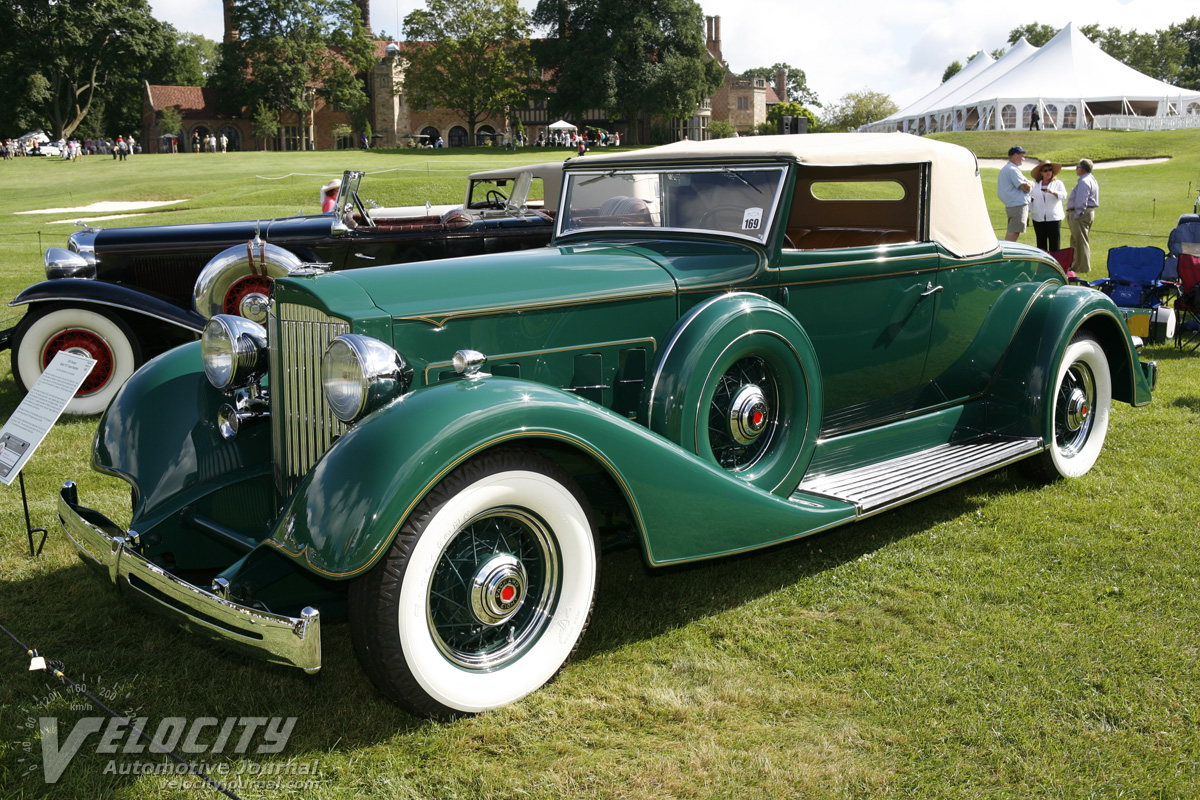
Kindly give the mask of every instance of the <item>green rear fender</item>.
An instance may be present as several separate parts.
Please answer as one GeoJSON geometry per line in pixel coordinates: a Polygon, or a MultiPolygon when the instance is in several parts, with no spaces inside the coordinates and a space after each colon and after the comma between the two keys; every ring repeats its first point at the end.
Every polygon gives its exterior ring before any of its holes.
{"type": "Polygon", "coordinates": [[[809,500],[793,502],[756,489],[618,414],[562,390],[522,380],[493,377],[433,386],[407,395],[371,415],[342,436],[298,487],[272,532],[270,544],[306,568],[326,577],[345,579],[363,574],[381,557],[404,522],[423,497],[455,467],[488,448],[514,443],[543,444],[550,441],[577,449],[610,476],[623,493],[649,563],[660,564],[705,558],[758,547],[819,530],[853,517],[853,509],[843,504],[809,500]]]}
{"type": "Polygon", "coordinates": [[[1105,352],[1112,370],[1113,398],[1137,406],[1151,402],[1151,388],[1141,367],[1136,350],[1116,307],[1108,297],[1090,288],[1046,284],[1024,319],[988,392],[988,428],[993,431],[1051,439],[1051,417],[1046,403],[1053,393],[1058,366],[1072,338],[1079,332],[1087,332],[1098,340],[1105,352]],[[1016,358],[1016,353],[1033,353],[1029,360],[1016,358]]]}

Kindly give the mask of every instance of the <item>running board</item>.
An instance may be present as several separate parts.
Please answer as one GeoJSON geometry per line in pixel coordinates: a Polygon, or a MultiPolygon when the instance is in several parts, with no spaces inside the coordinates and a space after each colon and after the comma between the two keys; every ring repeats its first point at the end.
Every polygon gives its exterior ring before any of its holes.
{"type": "Polygon", "coordinates": [[[868,516],[962,482],[1035,454],[1044,449],[1043,441],[1036,438],[1018,439],[984,436],[937,446],[924,451],[847,471],[815,476],[804,481],[797,490],[797,494],[827,497],[854,505],[859,517],[868,516]]]}

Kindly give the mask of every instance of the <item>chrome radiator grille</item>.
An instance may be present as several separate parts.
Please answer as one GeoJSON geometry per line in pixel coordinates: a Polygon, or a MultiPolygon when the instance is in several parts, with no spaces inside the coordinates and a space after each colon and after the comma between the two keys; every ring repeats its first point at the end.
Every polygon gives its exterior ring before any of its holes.
{"type": "Polygon", "coordinates": [[[271,427],[276,485],[285,497],[291,494],[301,478],[309,472],[346,426],[333,415],[324,401],[321,385],[321,360],[327,346],[336,336],[350,332],[349,324],[310,307],[284,303],[272,303],[268,318],[271,427]]]}

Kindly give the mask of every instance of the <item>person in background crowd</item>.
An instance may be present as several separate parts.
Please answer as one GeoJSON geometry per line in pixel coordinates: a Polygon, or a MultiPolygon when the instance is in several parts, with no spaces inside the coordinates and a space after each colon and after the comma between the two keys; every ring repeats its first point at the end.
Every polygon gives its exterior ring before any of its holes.
{"type": "Polygon", "coordinates": [[[1033,188],[1032,183],[1026,180],[1020,169],[1027,151],[1018,145],[1009,149],[1009,160],[1000,171],[997,184],[997,196],[1005,207],[1007,219],[1006,241],[1015,242],[1026,231],[1029,211],[1029,195],[1033,188]]]}
{"type": "Polygon", "coordinates": [[[1030,131],[1035,131],[1040,130],[1040,114],[1037,106],[1035,105],[1031,112],[1029,128],[1030,131]]]}
{"type": "Polygon", "coordinates": [[[1094,221],[1095,210],[1099,204],[1099,196],[1098,183],[1092,173],[1094,168],[1093,162],[1086,158],[1080,160],[1076,167],[1077,183],[1069,195],[1067,202],[1067,216],[1070,233],[1070,245],[1074,250],[1073,271],[1077,273],[1086,273],[1090,271],[1090,230],[1094,221]]]}
{"type": "Polygon", "coordinates": [[[1063,202],[1067,197],[1065,186],[1057,177],[1062,168],[1062,164],[1046,161],[1042,161],[1031,170],[1031,178],[1036,182],[1030,196],[1030,214],[1035,232],[1038,248],[1048,252],[1060,250],[1061,221],[1064,217],[1063,202]]]}
{"type": "Polygon", "coordinates": [[[341,179],[335,178],[321,188],[320,194],[322,205],[322,213],[327,213],[333,210],[341,183],[341,179]]]}
{"type": "Polygon", "coordinates": [[[225,133],[222,133],[219,140],[220,144],[220,152],[224,155],[227,151],[228,139],[225,133]]]}
{"type": "Polygon", "coordinates": [[[192,148],[194,153],[199,153],[201,149],[200,137],[198,132],[193,132],[192,141],[192,148]]]}

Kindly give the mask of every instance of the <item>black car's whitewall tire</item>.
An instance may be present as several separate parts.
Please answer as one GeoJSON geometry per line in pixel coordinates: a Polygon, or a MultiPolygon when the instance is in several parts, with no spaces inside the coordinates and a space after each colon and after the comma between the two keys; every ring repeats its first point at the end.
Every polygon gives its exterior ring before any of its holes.
{"type": "Polygon", "coordinates": [[[450,474],[415,509],[380,562],[350,587],[350,617],[355,649],[369,677],[380,690],[407,709],[423,716],[448,717],[476,713],[509,704],[547,683],[559,672],[581,639],[589,620],[597,581],[598,563],[595,531],[587,501],[573,479],[552,462],[530,451],[504,449],[473,459],[450,474]]]}
{"type": "Polygon", "coordinates": [[[1038,456],[1023,463],[1032,477],[1045,481],[1082,476],[1094,466],[1103,447],[1109,423],[1112,397],[1112,379],[1110,365],[1100,344],[1088,334],[1079,334],[1068,344],[1058,368],[1052,394],[1047,399],[1047,411],[1050,415],[1051,444],[1049,448],[1038,456]]]}
{"type": "Polygon", "coordinates": [[[75,396],[67,405],[64,413],[71,415],[89,415],[103,412],[119,389],[141,364],[142,354],[137,338],[122,320],[104,311],[71,306],[49,306],[29,311],[15,331],[12,348],[12,369],[15,381],[24,391],[33,385],[57,352],[65,349],[94,359],[97,363],[75,396]]]}

